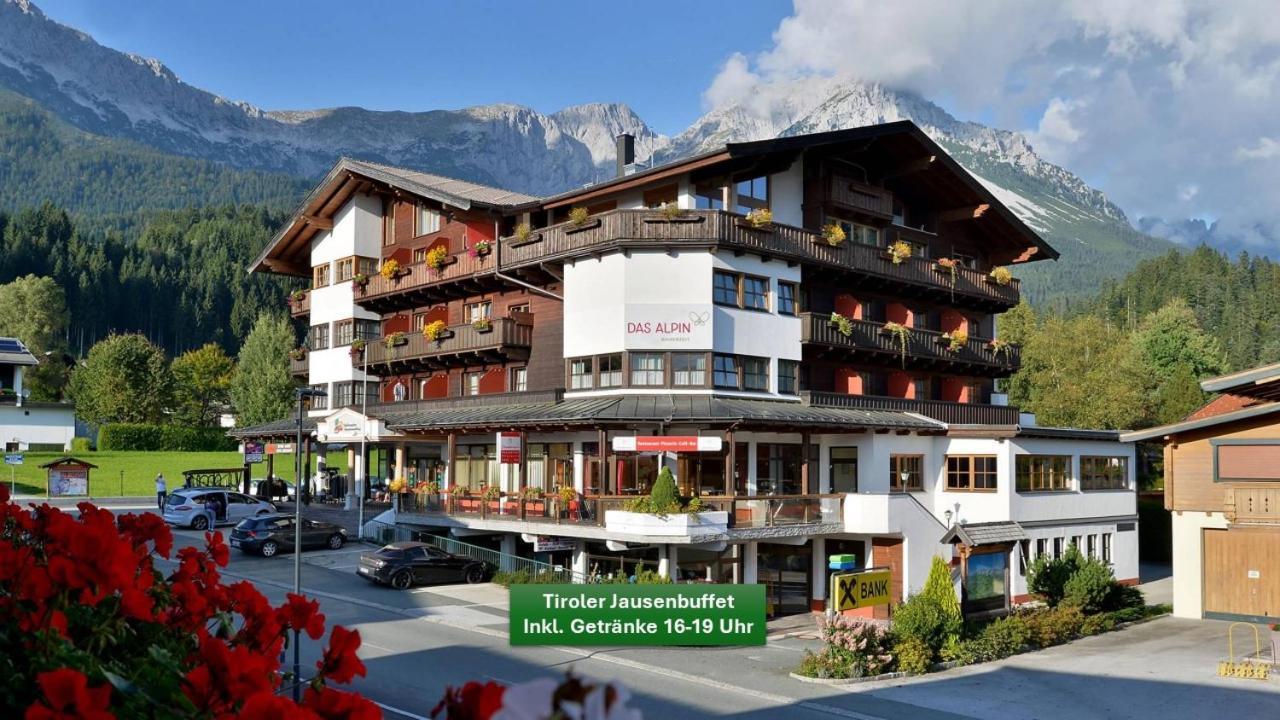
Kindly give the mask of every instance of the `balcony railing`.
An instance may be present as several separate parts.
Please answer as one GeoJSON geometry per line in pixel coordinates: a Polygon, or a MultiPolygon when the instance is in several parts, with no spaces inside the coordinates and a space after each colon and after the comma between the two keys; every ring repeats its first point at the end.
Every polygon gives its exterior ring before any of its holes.
{"type": "Polygon", "coordinates": [[[849,320],[853,328],[848,336],[833,325],[829,314],[815,313],[802,313],[802,341],[875,356],[881,359],[895,360],[902,357],[901,363],[907,366],[942,363],[965,367],[970,371],[991,375],[1003,375],[1016,371],[1020,363],[1020,347],[1010,344],[998,349],[992,346],[990,340],[972,337],[953,351],[941,332],[912,328],[908,328],[905,340],[885,330],[885,323],[862,320],[849,320]]]}
{"type": "MultiPolygon", "coordinates": [[[[604,526],[607,511],[624,509],[636,496],[581,496],[565,504],[557,494],[537,494],[522,498],[514,494],[501,496],[497,499],[487,499],[477,495],[438,494],[432,495],[407,493],[401,495],[400,510],[408,513],[441,514],[451,516],[547,523],[551,524],[604,526]]],[[[844,494],[816,494],[810,495],[736,496],[700,496],[704,512],[726,512],[729,528],[756,528],[837,523],[843,522],[844,494]]]]}
{"type": "Polygon", "coordinates": [[[1013,426],[1019,423],[1020,411],[1017,407],[929,400],[920,400],[880,396],[859,395],[830,392],[804,392],[802,396],[803,401],[816,407],[846,408],[913,412],[950,425],[998,425],[1013,426]]]}
{"type": "Polygon", "coordinates": [[[290,357],[289,361],[290,365],[290,373],[294,376],[309,376],[308,356],[304,355],[300,358],[290,357]]]}
{"type": "Polygon", "coordinates": [[[831,175],[827,189],[827,202],[837,206],[875,217],[885,219],[891,218],[893,214],[893,196],[889,190],[863,183],[841,175],[831,175]]]}
{"type": "Polygon", "coordinates": [[[740,215],[723,211],[687,210],[675,218],[667,218],[653,210],[627,210],[601,212],[577,227],[569,222],[535,230],[527,238],[503,237],[491,255],[475,258],[466,253],[451,256],[450,263],[437,270],[420,263],[406,266],[396,278],[371,277],[364,288],[355,288],[355,301],[375,311],[460,297],[496,281],[495,270],[535,269],[542,264],[595,253],[629,249],[688,249],[722,247],[791,261],[812,263],[836,273],[849,273],[879,286],[905,285],[920,293],[959,304],[991,309],[1011,307],[1019,301],[1018,281],[1002,286],[990,282],[983,271],[957,266],[954,279],[950,272],[935,268],[932,260],[912,257],[896,264],[886,257],[883,248],[846,241],[836,248],[827,244],[819,233],[777,223],[754,229],[740,215]]]}
{"type": "Polygon", "coordinates": [[[301,317],[309,314],[310,310],[311,291],[305,291],[296,297],[291,295],[287,298],[291,316],[295,318],[301,317]]]}
{"type": "Polygon", "coordinates": [[[1235,524],[1280,524],[1280,488],[1236,487],[1228,489],[1224,509],[1229,522],[1235,524]]]}
{"type": "MultiPolygon", "coordinates": [[[[493,319],[490,330],[480,330],[469,324],[450,326],[443,335],[434,340],[426,338],[422,332],[406,333],[396,345],[378,341],[369,343],[364,350],[370,370],[384,366],[400,371],[439,369],[492,362],[500,362],[517,357],[526,357],[532,342],[532,325],[509,318],[493,319]]],[[[353,353],[353,365],[362,366],[366,360],[353,353]]]]}

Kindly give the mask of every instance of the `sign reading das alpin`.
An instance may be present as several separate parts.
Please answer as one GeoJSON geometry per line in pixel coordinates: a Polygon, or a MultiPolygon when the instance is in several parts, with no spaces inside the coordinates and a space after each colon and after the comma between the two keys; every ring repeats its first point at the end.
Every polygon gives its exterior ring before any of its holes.
{"type": "Polygon", "coordinates": [[[663,646],[764,645],[766,638],[764,585],[512,585],[510,589],[510,644],[515,645],[551,645],[596,646],[600,645],[663,646]]]}

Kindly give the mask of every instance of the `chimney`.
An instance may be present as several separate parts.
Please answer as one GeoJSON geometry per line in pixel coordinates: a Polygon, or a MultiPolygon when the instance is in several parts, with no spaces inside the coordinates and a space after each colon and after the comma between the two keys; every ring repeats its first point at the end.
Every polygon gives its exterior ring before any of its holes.
{"type": "Polygon", "coordinates": [[[627,166],[634,164],[635,160],[635,152],[634,145],[635,137],[630,134],[624,133],[616,136],[616,161],[617,165],[616,169],[617,177],[621,177],[627,174],[627,166]]]}

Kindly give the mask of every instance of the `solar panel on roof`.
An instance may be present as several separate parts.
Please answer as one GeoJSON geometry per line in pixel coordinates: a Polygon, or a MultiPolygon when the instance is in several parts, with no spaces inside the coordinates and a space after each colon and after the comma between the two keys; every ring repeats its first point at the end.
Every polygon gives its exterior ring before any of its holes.
{"type": "Polygon", "coordinates": [[[10,338],[0,338],[0,352],[25,352],[26,348],[18,340],[10,338]]]}

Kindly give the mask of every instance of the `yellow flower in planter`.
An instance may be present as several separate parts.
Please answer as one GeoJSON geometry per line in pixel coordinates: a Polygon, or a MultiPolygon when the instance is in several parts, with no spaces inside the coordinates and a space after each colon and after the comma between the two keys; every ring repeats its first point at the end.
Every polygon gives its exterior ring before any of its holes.
{"type": "Polygon", "coordinates": [[[425,260],[426,265],[434,270],[439,271],[445,266],[448,256],[448,252],[444,245],[440,245],[433,248],[426,253],[425,260]]]}
{"type": "Polygon", "coordinates": [[[425,326],[422,331],[425,338],[431,341],[437,340],[441,338],[447,329],[447,325],[442,320],[435,320],[425,326]]]}
{"type": "Polygon", "coordinates": [[[772,213],[770,209],[757,208],[750,211],[745,217],[748,224],[754,228],[762,228],[772,224],[772,213]]]}
{"type": "Polygon", "coordinates": [[[393,258],[389,258],[382,263],[379,273],[383,278],[389,280],[394,278],[399,273],[401,266],[399,262],[393,258]]]}
{"type": "Polygon", "coordinates": [[[575,207],[570,210],[568,218],[570,223],[575,226],[580,226],[586,223],[590,216],[589,211],[584,207],[575,207]]]}
{"type": "Polygon", "coordinates": [[[911,257],[913,253],[911,245],[903,240],[898,240],[893,243],[887,248],[887,252],[892,263],[896,265],[900,264],[911,257]]]}
{"type": "Polygon", "coordinates": [[[998,266],[992,270],[989,275],[992,281],[1001,286],[1006,286],[1010,284],[1013,278],[1011,272],[1006,268],[1002,266],[998,266]]]}
{"type": "Polygon", "coordinates": [[[847,238],[845,231],[837,224],[832,223],[825,225],[822,229],[822,237],[827,244],[833,247],[837,247],[843,244],[847,238]]]}

